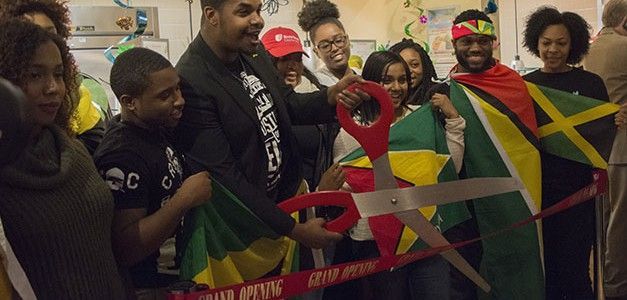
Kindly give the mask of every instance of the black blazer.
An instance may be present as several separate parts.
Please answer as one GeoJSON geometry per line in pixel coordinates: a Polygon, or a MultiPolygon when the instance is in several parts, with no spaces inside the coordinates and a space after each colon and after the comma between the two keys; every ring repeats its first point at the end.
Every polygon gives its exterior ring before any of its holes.
{"type": "Polygon", "coordinates": [[[176,132],[177,143],[186,155],[193,171],[207,170],[275,231],[280,234],[287,234],[293,229],[294,220],[276,206],[276,203],[294,195],[302,179],[302,169],[301,160],[291,129],[292,122],[297,125],[324,123],[334,121],[335,109],[327,103],[327,89],[315,93],[297,94],[281,80],[265,50],[260,47],[259,51],[250,55],[242,54],[245,63],[253,69],[256,75],[266,86],[272,95],[279,124],[282,155],[281,176],[275,195],[267,195],[266,189],[267,175],[267,159],[260,126],[253,101],[240,83],[230,72],[203,40],[202,36],[198,35],[179,60],[176,67],[181,77],[181,89],[186,102],[181,120],[176,132]]]}

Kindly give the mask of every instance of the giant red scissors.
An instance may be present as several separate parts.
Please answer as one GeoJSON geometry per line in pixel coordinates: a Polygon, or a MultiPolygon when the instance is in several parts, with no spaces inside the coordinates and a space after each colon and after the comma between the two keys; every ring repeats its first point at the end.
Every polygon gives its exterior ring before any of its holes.
{"type": "MultiPolygon", "coordinates": [[[[338,104],[337,113],[341,126],[359,142],[372,164],[376,191],[364,193],[352,193],[337,191],[312,193],[289,199],[279,204],[280,208],[289,213],[313,206],[338,206],[346,208],[343,214],[326,224],[326,229],[337,232],[343,232],[350,228],[361,218],[392,214],[412,230],[427,244],[432,247],[451,245],[438,230],[420,212],[417,208],[445,204],[525,189],[517,178],[476,178],[440,183],[432,185],[399,188],[391,168],[388,152],[389,132],[393,117],[393,109],[391,100],[388,94],[378,83],[370,82],[352,85],[349,90],[359,89],[367,93],[380,104],[380,112],[378,118],[369,126],[358,125],[347,110],[338,104]]],[[[443,257],[486,292],[490,292],[490,286],[468,263],[456,250],[452,249],[441,253],[443,257]]]]}

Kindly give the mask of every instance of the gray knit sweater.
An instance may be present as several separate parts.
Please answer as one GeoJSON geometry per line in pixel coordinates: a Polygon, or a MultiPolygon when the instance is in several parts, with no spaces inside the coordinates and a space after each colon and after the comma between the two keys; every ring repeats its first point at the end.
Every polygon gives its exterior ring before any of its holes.
{"type": "Polygon", "coordinates": [[[111,226],[113,211],[113,200],[107,187],[98,175],[93,163],[86,150],[77,142],[69,138],[59,128],[51,127],[43,130],[34,144],[29,146],[16,161],[0,170],[0,216],[3,221],[7,237],[36,294],[39,299],[124,299],[124,290],[111,249],[111,226]]]}

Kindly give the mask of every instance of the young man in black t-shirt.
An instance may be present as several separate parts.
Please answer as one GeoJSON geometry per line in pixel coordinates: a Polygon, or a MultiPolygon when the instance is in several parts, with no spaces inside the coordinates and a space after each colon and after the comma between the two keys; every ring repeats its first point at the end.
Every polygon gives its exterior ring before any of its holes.
{"type": "Polygon", "coordinates": [[[169,143],[164,129],[175,127],[181,116],[184,103],[179,87],[179,76],[168,60],[155,52],[144,48],[135,48],[118,55],[111,71],[111,85],[122,106],[121,118],[112,122],[94,156],[97,167],[114,195],[116,208],[113,224],[113,246],[119,263],[130,268],[131,277],[138,297],[142,299],[156,299],[165,295],[161,289],[177,279],[176,274],[167,275],[158,263],[160,246],[175,234],[183,216],[189,209],[205,202],[211,197],[211,183],[208,172],[200,172],[184,180],[183,158],[169,143]]]}

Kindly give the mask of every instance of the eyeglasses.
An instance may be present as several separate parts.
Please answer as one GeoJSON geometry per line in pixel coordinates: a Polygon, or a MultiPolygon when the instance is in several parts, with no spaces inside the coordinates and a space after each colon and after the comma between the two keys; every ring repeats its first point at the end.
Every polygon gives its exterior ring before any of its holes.
{"type": "Polygon", "coordinates": [[[318,43],[316,47],[321,51],[325,52],[329,52],[331,50],[332,46],[333,45],[334,45],[338,48],[343,48],[346,44],[347,40],[347,36],[345,35],[340,35],[338,36],[337,36],[331,41],[324,40],[318,43]]]}

